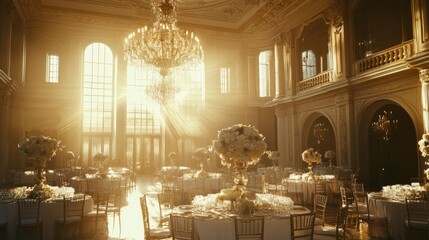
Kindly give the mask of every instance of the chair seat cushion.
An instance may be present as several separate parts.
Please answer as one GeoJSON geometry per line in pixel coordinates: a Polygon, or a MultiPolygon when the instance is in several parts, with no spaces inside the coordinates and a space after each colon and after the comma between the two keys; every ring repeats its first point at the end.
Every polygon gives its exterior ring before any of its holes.
{"type": "Polygon", "coordinates": [[[406,227],[410,228],[415,229],[427,230],[429,226],[429,225],[428,221],[424,221],[412,220],[411,221],[405,220],[405,223],[406,227]]]}
{"type": "MultiPolygon", "coordinates": [[[[67,217],[66,221],[68,222],[66,223],[76,223],[81,221],[81,218],[77,216],[73,216],[71,217],[67,217]]],[[[55,221],[59,223],[64,223],[64,218],[56,218],[55,221]]]]}
{"type": "Polygon", "coordinates": [[[169,237],[170,235],[170,230],[167,228],[152,228],[151,227],[150,232],[151,237],[169,237]]]}
{"type": "Polygon", "coordinates": [[[32,218],[30,219],[25,219],[21,220],[21,226],[27,227],[32,226],[37,226],[38,224],[39,222],[39,224],[43,222],[39,219],[39,221],[38,223],[36,218],[32,218]]]}

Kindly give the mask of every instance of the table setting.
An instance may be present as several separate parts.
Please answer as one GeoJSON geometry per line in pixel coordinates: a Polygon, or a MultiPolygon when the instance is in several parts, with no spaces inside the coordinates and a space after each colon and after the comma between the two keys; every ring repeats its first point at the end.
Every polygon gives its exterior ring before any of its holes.
{"type": "Polygon", "coordinates": [[[405,198],[409,198],[422,197],[425,193],[424,187],[418,184],[408,185],[403,185],[397,184],[395,185],[383,186],[382,191],[378,192],[372,192],[368,193],[369,208],[371,213],[373,213],[377,215],[386,216],[388,223],[388,228],[389,234],[393,239],[397,240],[406,239],[406,231],[404,223],[407,217],[407,213],[405,201],[405,198]]]}
{"type": "Polygon", "coordinates": [[[265,239],[283,239],[290,236],[290,214],[310,213],[310,210],[302,206],[294,205],[293,201],[288,197],[281,196],[270,194],[258,194],[245,193],[248,197],[231,201],[224,191],[217,194],[209,194],[205,196],[200,195],[195,197],[190,205],[181,205],[172,209],[172,213],[179,214],[190,215],[194,217],[195,221],[195,228],[194,233],[195,239],[227,239],[235,240],[234,229],[234,218],[242,216],[263,216],[265,219],[265,228],[269,230],[265,234],[265,239]]]}

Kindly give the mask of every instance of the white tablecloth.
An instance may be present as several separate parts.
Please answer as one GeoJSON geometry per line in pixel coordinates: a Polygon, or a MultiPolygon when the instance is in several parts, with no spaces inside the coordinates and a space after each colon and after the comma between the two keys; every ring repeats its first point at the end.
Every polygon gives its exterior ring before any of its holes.
{"type": "MultiPolygon", "coordinates": [[[[40,208],[40,218],[43,219],[43,238],[49,240],[54,239],[55,223],[55,219],[63,217],[63,203],[60,199],[60,201],[50,202],[42,202],[40,208]]],[[[7,228],[8,235],[8,239],[16,239],[16,224],[18,220],[18,207],[16,201],[11,203],[4,203],[0,204],[0,221],[5,219],[8,223],[8,230],[7,228]]],[[[84,207],[84,213],[87,213],[91,211],[93,207],[93,201],[91,197],[87,196],[84,207]]],[[[34,239],[38,239],[37,238],[36,234],[33,234],[34,239]]],[[[26,235],[25,239],[29,239],[27,235],[26,235]]]]}
{"type": "MultiPolygon", "coordinates": [[[[312,204],[312,197],[315,191],[315,185],[314,181],[307,181],[287,179],[284,181],[282,181],[282,183],[288,190],[288,192],[298,192],[296,191],[302,192],[303,197],[302,202],[298,202],[298,204],[312,204]]],[[[328,202],[331,203],[335,203],[336,201],[335,197],[336,199],[335,193],[339,193],[339,188],[342,184],[343,183],[339,180],[328,180],[330,181],[326,181],[326,193],[328,197],[328,202]]]]}
{"type": "MultiPolygon", "coordinates": [[[[234,222],[232,218],[218,219],[211,219],[196,217],[195,219],[196,239],[205,240],[235,240],[235,233],[234,222]]],[[[268,216],[265,218],[264,231],[264,239],[273,240],[281,240],[290,238],[290,216],[284,216],[280,218],[272,218],[268,216]]],[[[299,206],[295,206],[297,207],[290,213],[295,214],[307,213],[311,211],[310,210],[299,206]]]]}
{"type": "Polygon", "coordinates": [[[369,193],[369,199],[370,211],[377,215],[386,216],[388,223],[388,228],[389,234],[393,239],[398,240],[406,239],[405,219],[407,218],[406,205],[404,202],[390,200],[385,198],[373,197],[369,193]]]}

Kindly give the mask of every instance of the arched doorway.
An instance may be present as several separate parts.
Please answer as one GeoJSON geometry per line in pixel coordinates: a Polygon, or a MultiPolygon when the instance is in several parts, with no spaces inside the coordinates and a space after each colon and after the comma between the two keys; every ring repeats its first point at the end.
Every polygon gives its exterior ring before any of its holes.
{"type": "Polygon", "coordinates": [[[410,184],[410,177],[418,177],[418,164],[416,134],[416,130],[411,118],[405,110],[400,106],[394,103],[387,103],[382,105],[379,103],[370,108],[367,112],[371,118],[367,118],[367,121],[359,133],[367,135],[367,142],[362,145],[361,148],[367,148],[367,160],[363,159],[362,154],[360,161],[361,171],[364,172],[365,179],[361,179],[369,189],[379,190],[383,186],[397,184],[410,184]],[[379,125],[379,131],[375,126],[379,125]],[[393,123],[396,119],[397,124],[393,123]],[[384,126],[384,130],[380,129],[384,126]]]}

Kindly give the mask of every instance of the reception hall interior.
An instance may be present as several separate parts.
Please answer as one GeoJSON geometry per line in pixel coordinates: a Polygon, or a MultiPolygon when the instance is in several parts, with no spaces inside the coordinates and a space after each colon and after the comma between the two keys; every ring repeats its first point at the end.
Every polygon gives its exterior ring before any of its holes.
{"type": "Polygon", "coordinates": [[[293,239],[301,233],[309,239],[429,239],[429,0],[0,0],[0,240],[27,239],[245,239],[293,239]]]}

